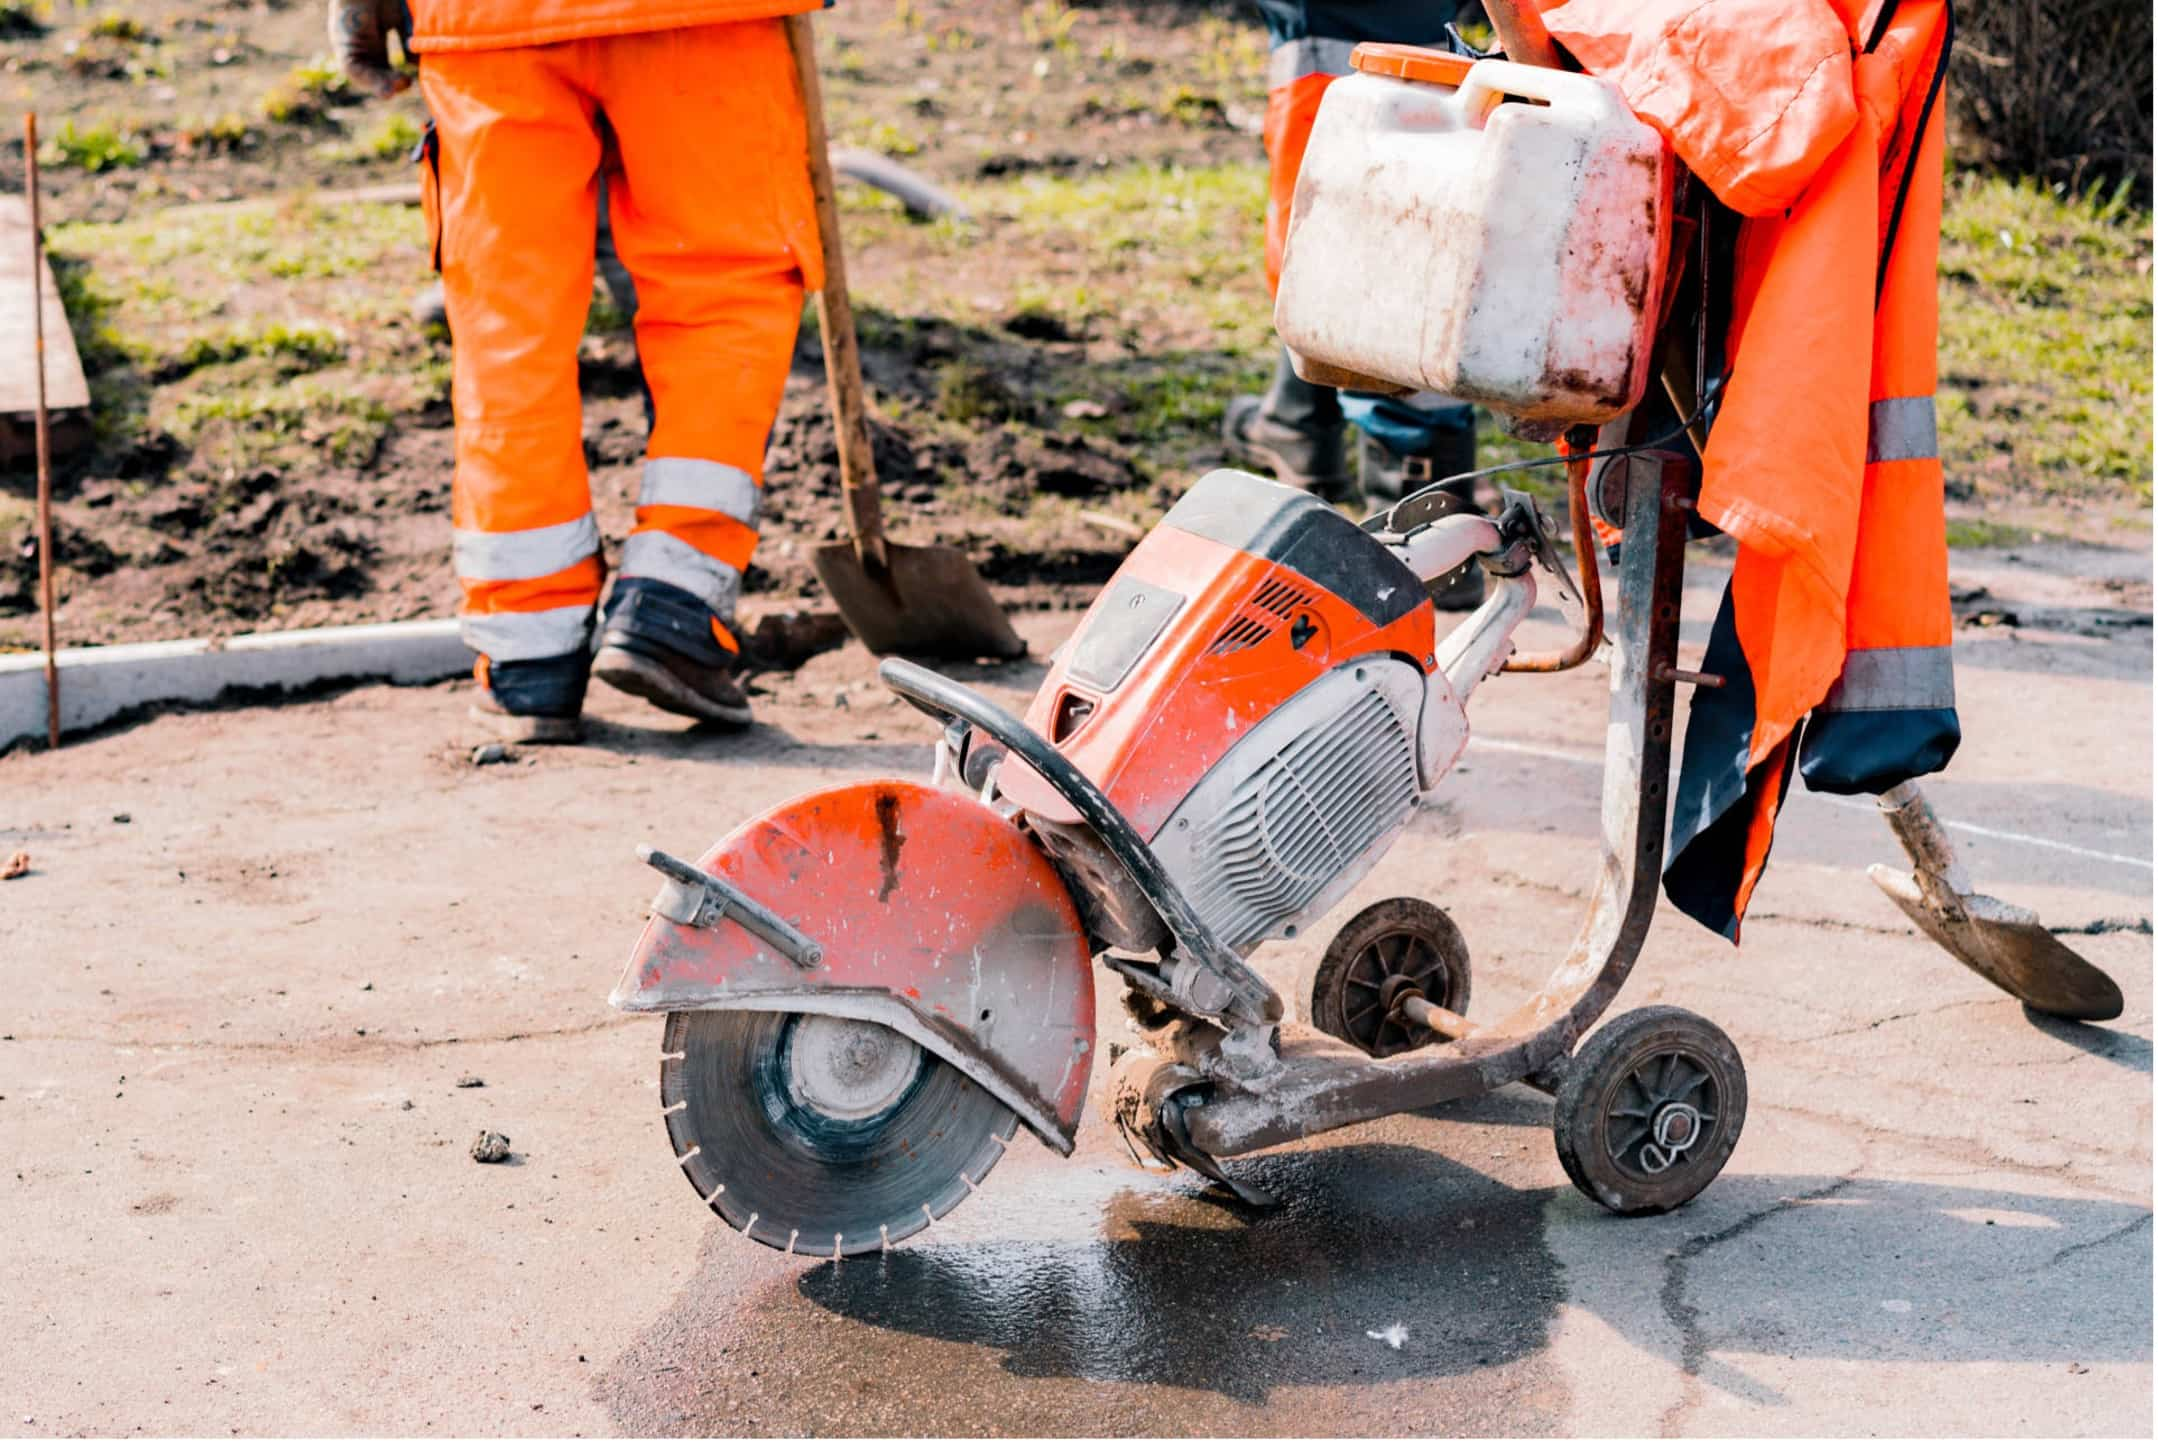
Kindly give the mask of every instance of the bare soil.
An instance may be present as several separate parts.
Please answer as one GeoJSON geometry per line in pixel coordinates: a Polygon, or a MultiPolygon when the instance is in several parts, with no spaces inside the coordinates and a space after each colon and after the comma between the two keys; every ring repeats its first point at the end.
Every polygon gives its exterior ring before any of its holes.
{"type": "MultiPolygon", "coordinates": [[[[448,614],[457,602],[446,553],[453,428],[446,392],[448,339],[411,319],[408,301],[427,281],[417,211],[407,211],[410,236],[347,268],[307,252],[306,229],[337,225],[338,211],[305,200],[408,178],[404,156],[367,151],[389,116],[424,119],[415,96],[371,107],[331,87],[292,121],[269,120],[266,98],[322,59],[318,5],[280,3],[203,8],[150,0],[125,11],[138,36],[102,34],[94,16],[63,7],[11,41],[0,67],[34,92],[46,136],[108,133],[138,157],[97,171],[47,157],[45,213],[97,402],[95,444],[58,467],[56,545],[62,640],[77,645],[448,614]],[[69,246],[70,224],[138,221],[175,205],[187,216],[277,196],[301,196],[265,222],[300,251],[225,275],[231,294],[190,311],[188,325],[131,325],[173,314],[163,294],[194,282],[177,267],[130,266],[109,235],[69,246]],[[350,337],[335,360],[202,360],[202,341],[293,313],[325,316],[350,337]],[[275,414],[261,397],[297,376],[342,390],[342,398],[275,414]],[[335,289],[306,278],[359,270],[335,289]]],[[[963,287],[980,309],[974,321],[880,311],[873,297],[890,272],[873,217],[854,258],[878,462],[894,533],[968,548],[1009,607],[1079,605],[1129,548],[1131,529],[1079,517],[1081,509],[1140,519],[1159,511],[1189,477],[1182,447],[1111,396],[1076,424],[1057,401],[1090,364],[1139,362],[1186,339],[1138,320],[1109,341],[1019,294],[1025,278],[1059,270],[1042,245],[980,227],[959,266],[906,282],[931,298],[963,287]]],[[[1235,7],[914,6],[852,4],[820,20],[834,139],[879,148],[941,183],[1076,173],[1115,162],[1173,166],[1255,156],[1261,35],[1235,7]]],[[[841,534],[837,465],[814,322],[808,318],[768,457],[766,536],[746,581],[751,613],[819,601],[807,549],[841,534]]],[[[646,427],[632,335],[600,302],[579,363],[586,396],[585,450],[610,562],[628,526],[646,427]]],[[[0,651],[35,642],[37,567],[27,459],[0,475],[0,651]]],[[[20,139],[0,151],[0,186],[20,183],[20,139]]]]}

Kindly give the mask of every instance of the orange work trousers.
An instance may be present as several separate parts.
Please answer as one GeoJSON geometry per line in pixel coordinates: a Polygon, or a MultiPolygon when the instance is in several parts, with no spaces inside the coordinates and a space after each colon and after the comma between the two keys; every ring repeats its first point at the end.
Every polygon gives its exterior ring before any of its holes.
{"type": "Polygon", "coordinates": [[[577,357],[592,292],[597,185],[605,167],[615,245],[637,288],[637,344],[654,411],[633,529],[623,548],[620,575],[672,584],[709,605],[722,646],[757,535],[763,456],[792,356],[805,290],[821,284],[802,104],[782,21],[763,19],[509,48],[424,54],[420,82],[435,125],[422,179],[452,338],[456,441],[452,518],[466,642],[497,663],[564,656],[587,646],[603,573],[584,457],[577,357]]]}

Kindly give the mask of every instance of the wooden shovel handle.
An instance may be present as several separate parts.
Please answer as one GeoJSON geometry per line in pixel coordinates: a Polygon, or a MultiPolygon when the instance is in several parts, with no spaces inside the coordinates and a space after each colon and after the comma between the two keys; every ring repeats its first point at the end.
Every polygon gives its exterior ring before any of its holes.
{"type": "Polygon", "coordinates": [[[879,495],[868,423],[858,344],[849,294],[815,51],[814,31],[808,14],[792,14],[783,19],[796,68],[806,120],[807,154],[824,274],[817,306],[832,411],[837,438],[843,496],[856,549],[866,566],[880,573],[888,569],[879,495]]]}
{"type": "Polygon", "coordinates": [[[1484,12],[1498,38],[1507,59],[1518,63],[1552,69],[1563,69],[1561,60],[1543,21],[1536,0],[1483,0],[1484,12]]]}

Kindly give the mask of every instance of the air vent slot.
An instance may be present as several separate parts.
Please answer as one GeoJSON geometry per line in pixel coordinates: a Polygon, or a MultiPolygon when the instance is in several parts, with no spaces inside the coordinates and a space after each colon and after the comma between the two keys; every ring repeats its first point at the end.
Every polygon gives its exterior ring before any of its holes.
{"type": "Polygon", "coordinates": [[[1256,619],[1246,615],[1239,615],[1226,626],[1209,649],[1212,654],[1219,656],[1231,655],[1257,645],[1273,632],[1277,624],[1256,619]]]}
{"type": "Polygon", "coordinates": [[[1275,631],[1279,624],[1315,602],[1316,594],[1311,590],[1285,581],[1277,577],[1262,585],[1246,605],[1224,628],[1208,650],[1215,656],[1228,656],[1254,647],[1275,631]]]}
{"type": "Polygon", "coordinates": [[[1317,594],[1306,588],[1300,587],[1277,577],[1264,584],[1252,598],[1250,604],[1285,621],[1297,610],[1313,605],[1317,594]]]}

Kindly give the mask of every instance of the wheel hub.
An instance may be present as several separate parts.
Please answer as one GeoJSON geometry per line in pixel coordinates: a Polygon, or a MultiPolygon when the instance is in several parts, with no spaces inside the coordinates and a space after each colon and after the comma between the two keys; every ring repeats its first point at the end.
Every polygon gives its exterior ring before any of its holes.
{"type": "Polygon", "coordinates": [[[898,1104],[920,1071],[922,1052],[914,1042],[882,1024],[822,1015],[805,1015],[795,1024],[789,1044],[787,1088],[794,1103],[831,1119],[856,1120],[871,1118],[898,1104]]]}

